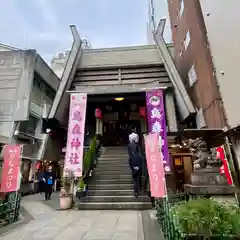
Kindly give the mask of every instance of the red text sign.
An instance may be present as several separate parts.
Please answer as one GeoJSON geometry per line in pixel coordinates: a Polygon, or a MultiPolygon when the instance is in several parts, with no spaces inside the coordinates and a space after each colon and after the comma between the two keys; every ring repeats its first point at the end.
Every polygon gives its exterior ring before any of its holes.
{"type": "Polygon", "coordinates": [[[13,192],[18,190],[20,186],[20,169],[21,159],[22,145],[8,145],[4,147],[4,160],[2,172],[1,192],[13,192]]]}

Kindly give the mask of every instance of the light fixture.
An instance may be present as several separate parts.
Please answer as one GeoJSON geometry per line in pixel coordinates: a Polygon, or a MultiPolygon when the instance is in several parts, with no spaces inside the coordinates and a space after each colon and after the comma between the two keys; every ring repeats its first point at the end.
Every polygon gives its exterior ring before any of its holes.
{"type": "Polygon", "coordinates": [[[115,101],[121,101],[125,99],[122,97],[117,97],[113,99],[117,100],[115,101]]]}

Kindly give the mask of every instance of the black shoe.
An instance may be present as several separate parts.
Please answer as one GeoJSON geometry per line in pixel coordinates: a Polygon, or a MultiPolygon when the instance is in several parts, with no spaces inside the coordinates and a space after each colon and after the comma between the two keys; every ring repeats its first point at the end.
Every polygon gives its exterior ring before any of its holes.
{"type": "Polygon", "coordinates": [[[134,197],[137,198],[138,197],[138,193],[136,192],[134,192],[134,197]]]}

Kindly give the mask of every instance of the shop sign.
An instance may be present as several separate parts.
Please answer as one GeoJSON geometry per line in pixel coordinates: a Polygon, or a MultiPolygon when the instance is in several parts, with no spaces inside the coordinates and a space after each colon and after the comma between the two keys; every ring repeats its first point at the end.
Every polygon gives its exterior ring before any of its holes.
{"type": "Polygon", "coordinates": [[[7,192],[14,192],[19,190],[20,186],[21,179],[21,175],[20,171],[21,163],[22,145],[6,145],[4,148],[4,160],[2,172],[1,191],[2,192],[6,193],[7,192]]]}
{"type": "Polygon", "coordinates": [[[145,136],[145,147],[146,153],[147,167],[149,176],[150,184],[151,196],[161,198],[166,196],[166,186],[165,175],[162,156],[161,152],[159,148],[159,137],[157,133],[153,134],[150,134],[145,136]]]}
{"type": "Polygon", "coordinates": [[[66,152],[65,158],[64,169],[65,174],[70,171],[73,171],[75,177],[82,177],[83,159],[84,136],[85,128],[86,111],[87,99],[87,94],[83,93],[77,94],[71,94],[70,99],[70,110],[69,117],[68,132],[66,152]]]}
{"type": "Polygon", "coordinates": [[[165,171],[165,173],[169,173],[171,170],[171,166],[169,158],[168,147],[168,143],[167,132],[165,115],[164,102],[164,94],[163,90],[159,89],[160,90],[154,90],[146,92],[146,104],[147,108],[148,126],[148,133],[151,134],[157,133],[159,136],[159,142],[161,150],[161,158],[163,162],[165,171]]]}

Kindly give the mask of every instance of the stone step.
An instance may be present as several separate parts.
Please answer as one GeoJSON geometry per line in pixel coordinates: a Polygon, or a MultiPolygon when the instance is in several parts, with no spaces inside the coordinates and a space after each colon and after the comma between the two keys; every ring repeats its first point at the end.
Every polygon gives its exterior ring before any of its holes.
{"type": "Polygon", "coordinates": [[[90,203],[80,202],[77,207],[78,210],[145,210],[153,208],[150,202],[92,202],[90,203]]]}
{"type": "Polygon", "coordinates": [[[101,180],[99,179],[103,180],[112,179],[120,180],[124,179],[124,180],[128,179],[132,179],[132,175],[130,174],[114,175],[102,175],[95,173],[93,177],[94,180],[101,180]]]}
{"type": "Polygon", "coordinates": [[[130,184],[122,184],[114,183],[110,184],[112,183],[105,184],[99,183],[97,184],[93,184],[88,186],[88,189],[91,190],[116,190],[114,189],[118,190],[133,189],[133,185],[132,183],[130,184]]]}
{"type": "Polygon", "coordinates": [[[129,169],[129,165],[112,165],[108,166],[110,165],[105,165],[99,164],[95,169],[95,171],[102,170],[106,170],[110,171],[118,169],[129,169]]]}
{"type": "Polygon", "coordinates": [[[140,195],[136,198],[132,195],[109,196],[99,196],[95,195],[97,196],[87,196],[81,199],[80,201],[85,202],[150,202],[150,198],[149,197],[144,195],[140,195]]]}
{"type": "Polygon", "coordinates": [[[119,163],[128,164],[129,163],[128,159],[98,159],[98,162],[101,163],[109,163],[107,164],[112,163],[110,164],[119,163]]]}
{"type": "Polygon", "coordinates": [[[105,184],[112,184],[110,183],[119,184],[132,184],[132,178],[128,178],[130,179],[120,179],[122,180],[118,179],[93,179],[93,180],[96,184],[100,183],[105,184]]]}
{"type": "Polygon", "coordinates": [[[127,174],[131,174],[131,172],[129,168],[122,168],[110,169],[110,170],[106,168],[107,169],[96,169],[95,173],[101,175],[107,175],[105,174],[116,175],[114,174],[118,175],[127,174]]]}
{"type": "Polygon", "coordinates": [[[125,196],[127,195],[134,196],[134,192],[133,189],[118,190],[114,189],[115,190],[111,190],[107,189],[109,190],[88,190],[88,191],[87,195],[90,196],[125,196]]]}
{"type": "Polygon", "coordinates": [[[97,171],[94,173],[97,177],[98,175],[101,176],[106,175],[111,176],[115,176],[120,175],[118,176],[125,175],[131,175],[131,171],[126,169],[127,170],[120,172],[122,171],[97,171]]]}
{"type": "Polygon", "coordinates": [[[101,154],[103,155],[99,156],[99,159],[105,158],[108,159],[124,159],[128,158],[128,154],[101,154]]]}
{"type": "Polygon", "coordinates": [[[123,160],[117,161],[119,160],[110,161],[106,160],[108,161],[104,160],[99,160],[98,163],[98,165],[102,165],[106,166],[104,165],[113,166],[118,165],[127,166],[129,165],[129,161],[124,160],[123,162],[123,160]]]}

